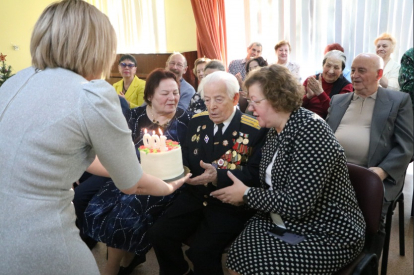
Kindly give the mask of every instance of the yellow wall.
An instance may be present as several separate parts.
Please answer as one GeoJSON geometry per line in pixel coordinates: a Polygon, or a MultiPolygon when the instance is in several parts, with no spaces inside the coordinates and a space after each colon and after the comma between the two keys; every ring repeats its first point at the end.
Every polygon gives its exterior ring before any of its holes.
{"type": "MultiPolygon", "coordinates": [[[[30,38],[33,27],[41,13],[50,3],[55,2],[55,0],[1,0],[0,32],[1,36],[0,43],[0,53],[7,55],[6,60],[6,64],[12,66],[12,72],[14,73],[31,65],[30,48],[30,38]],[[11,44],[18,45],[20,49],[16,52],[11,44]]],[[[196,28],[190,0],[165,0],[165,8],[167,32],[167,52],[177,51],[184,52],[197,50],[196,39],[196,28]]]]}
{"type": "Polygon", "coordinates": [[[54,0],[12,0],[14,1],[4,0],[1,4],[0,31],[1,36],[0,43],[0,52],[7,56],[6,59],[6,64],[12,66],[12,72],[15,73],[18,71],[31,65],[30,48],[30,38],[34,25],[41,13],[50,3],[54,2],[54,0]],[[11,44],[19,45],[19,50],[15,51],[11,44]]]}
{"type": "Polygon", "coordinates": [[[180,51],[178,52],[197,51],[196,34],[196,26],[191,4],[190,0],[165,0],[165,13],[167,40],[167,52],[180,51]]]}

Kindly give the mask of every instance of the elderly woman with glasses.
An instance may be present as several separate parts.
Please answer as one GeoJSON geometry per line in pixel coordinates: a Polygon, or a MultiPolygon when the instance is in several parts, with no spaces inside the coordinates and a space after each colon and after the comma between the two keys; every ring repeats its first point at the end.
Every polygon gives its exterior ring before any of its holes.
{"type": "Polygon", "coordinates": [[[228,255],[227,266],[232,274],[331,274],[353,260],[361,251],[364,245],[365,223],[349,178],[344,151],[336,139],[329,125],[320,117],[301,107],[302,91],[294,76],[286,67],[274,64],[251,72],[245,82],[249,98],[249,108],[257,118],[261,127],[270,128],[262,152],[259,176],[262,187],[248,187],[228,171],[228,176],[234,181],[233,185],[210,193],[215,197],[226,203],[237,205],[243,204],[258,211],[249,221],[244,230],[232,244],[228,255]]]}
{"type": "Polygon", "coordinates": [[[131,55],[123,55],[119,60],[118,69],[123,79],[113,84],[114,87],[118,94],[123,97],[127,100],[131,109],[140,106],[144,103],[144,95],[145,81],[140,79],[136,75],[137,63],[135,58],[131,55]]]}
{"type": "Polygon", "coordinates": [[[317,74],[313,76],[308,77],[303,84],[306,93],[303,98],[303,102],[302,106],[307,109],[314,112],[323,118],[326,118],[330,102],[333,95],[353,92],[353,85],[342,75],[344,68],[345,70],[346,57],[344,53],[338,50],[333,50],[325,54],[322,64],[323,64],[323,69],[321,74],[317,74]]]}

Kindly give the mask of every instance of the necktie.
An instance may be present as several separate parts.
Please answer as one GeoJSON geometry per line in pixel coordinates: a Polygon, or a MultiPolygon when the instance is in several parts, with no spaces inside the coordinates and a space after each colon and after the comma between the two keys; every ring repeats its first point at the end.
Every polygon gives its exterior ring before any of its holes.
{"type": "Polygon", "coordinates": [[[218,124],[217,123],[218,128],[216,134],[214,136],[214,144],[216,148],[216,145],[220,144],[220,143],[222,140],[222,131],[224,124],[222,123],[218,124]]]}

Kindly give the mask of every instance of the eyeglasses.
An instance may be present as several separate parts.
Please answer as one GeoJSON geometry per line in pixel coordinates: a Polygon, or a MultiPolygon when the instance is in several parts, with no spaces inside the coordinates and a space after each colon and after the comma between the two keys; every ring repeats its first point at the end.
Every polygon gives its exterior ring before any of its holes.
{"type": "Polygon", "coordinates": [[[130,68],[136,67],[135,64],[131,63],[127,64],[128,63],[120,63],[120,66],[123,68],[129,67],[130,68]]]}
{"type": "Polygon", "coordinates": [[[182,63],[169,62],[168,64],[173,67],[176,66],[179,68],[182,68],[180,69],[184,68],[185,65],[181,64],[182,63]]]}
{"type": "Polygon", "coordinates": [[[248,105],[253,107],[257,105],[256,104],[260,103],[261,101],[266,100],[266,98],[262,98],[264,99],[256,100],[247,99],[248,105]]]}

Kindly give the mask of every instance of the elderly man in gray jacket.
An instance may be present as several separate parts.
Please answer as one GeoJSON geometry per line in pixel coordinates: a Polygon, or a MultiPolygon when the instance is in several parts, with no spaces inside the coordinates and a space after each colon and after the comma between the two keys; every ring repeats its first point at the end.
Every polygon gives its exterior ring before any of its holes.
{"type": "Polygon", "coordinates": [[[383,182],[385,190],[382,214],[382,226],[377,240],[373,241],[374,249],[379,258],[381,253],[385,237],[385,225],[384,220],[388,209],[391,203],[402,190],[406,170],[413,155],[413,112],[408,94],[379,87],[379,82],[383,73],[383,62],[381,58],[374,54],[363,53],[354,58],[351,69],[351,78],[355,93],[337,95],[332,98],[326,121],[331,127],[340,143],[344,148],[348,162],[366,167],[379,175],[383,182]]]}

